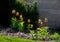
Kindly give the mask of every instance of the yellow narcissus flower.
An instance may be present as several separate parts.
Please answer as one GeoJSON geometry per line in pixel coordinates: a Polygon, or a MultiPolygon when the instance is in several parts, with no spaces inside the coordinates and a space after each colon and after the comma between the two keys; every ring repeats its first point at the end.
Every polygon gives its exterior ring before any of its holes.
{"type": "Polygon", "coordinates": [[[43,24],[43,22],[40,23],[43,24]]]}
{"type": "Polygon", "coordinates": [[[31,24],[31,28],[33,28],[33,24],[31,24]]]}
{"type": "Polygon", "coordinates": [[[17,11],[16,16],[19,16],[19,12],[18,13],[17,11]]]}
{"type": "Polygon", "coordinates": [[[23,18],[22,14],[21,16],[20,14],[19,19],[23,18]]]}
{"type": "Polygon", "coordinates": [[[41,23],[42,20],[40,19],[38,19],[38,23],[41,23]]]}
{"type": "Polygon", "coordinates": [[[43,22],[39,23],[42,25],[40,26],[43,26],[43,22]]]}
{"type": "Polygon", "coordinates": [[[48,20],[49,19],[45,18],[44,22],[48,22],[48,20]]]}
{"type": "Polygon", "coordinates": [[[23,17],[19,20],[22,22],[23,21],[23,17]]]}
{"type": "Polygon", "coordinates": [[[26,21],[29,23],[32,21],[29,19],[26,21]]]}
{"type": "Polygon", "coordinates": [[[20,15],[20,19],[22,16],[23,15],[20,15]]]}
{"type": "Polygon", "coordinates": [[[15,14],[16,12],[16,10],[12,10],[12,14],[15,14]]]}

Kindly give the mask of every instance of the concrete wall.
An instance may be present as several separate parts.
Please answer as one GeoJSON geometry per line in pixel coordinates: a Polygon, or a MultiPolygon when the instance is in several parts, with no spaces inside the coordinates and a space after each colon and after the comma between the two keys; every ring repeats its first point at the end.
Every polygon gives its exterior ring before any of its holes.
{"type": "MultiPolygon", "coordinates": [[[[49,20],[49,26],[53,28],[54,28],[58,29],[56,27],[60,26],[60,0],[35,0],[36,1],[38,2],[38,9],[40,16],[40,18],[44,19],[44,17],[47,17],[49,20]]],[[[27,2],[31,2],[31,4],[34,0],[26,0],[27,2]]]]}

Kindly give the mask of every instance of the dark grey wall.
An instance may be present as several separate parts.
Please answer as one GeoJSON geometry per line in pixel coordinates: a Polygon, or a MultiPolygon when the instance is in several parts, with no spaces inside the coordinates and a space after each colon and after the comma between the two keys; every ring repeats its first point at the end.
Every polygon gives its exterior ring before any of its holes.
{"type": "Polygon", "coordinates": [[[8,26],[9,26],[9,14],[10,16],[9,11],[9,0],[0,0],[0,26],[5,26],[3,27],[8,26]]]}
{"type": "MultiPolygon", "coordinates": [[[[60,25],[60,0],[35,0],[36,1],[38,2],[38,9],[40,16],[40,18],[44,19],[44,17],[47,17],[49,20],[49,26],[57,29],[56,27],[60,26],[59,23],[60,25]]],[[[28,2],[33,2],[34,0],[25,0],[28,2]]]]}

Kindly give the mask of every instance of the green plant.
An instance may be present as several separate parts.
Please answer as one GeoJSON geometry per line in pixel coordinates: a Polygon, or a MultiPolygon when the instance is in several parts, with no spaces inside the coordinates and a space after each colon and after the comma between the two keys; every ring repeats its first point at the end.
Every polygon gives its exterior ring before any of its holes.
{"type": "Polygon", "coordinates": [[[60,39],[59,38],[59,34],[55,32],[52,36],[51,34],[51,38],[54,40],[60,39]]]}
{"type": "Polygon", "coordinates": [[[38,32],[37,30],[37,35],[39,39],[47,39],[49,35],[48,28],[49,27],[40,27],[42,28],[37,28],[38,32]]]}
{"type": "Polygon", "coordinates": [[[10,10],[14,9],[19,12],[21,13],[19,14],[22,14],[24,18],[24,22],[25,21],[29,18],[30,18],[35,27],[36,24],[33,22],[36,22],[39,17],[38,11],[37,8],[37,2],[33,2],[32,4],[27,2],[24,0],[12,0],[14,1],[10,0],[10,10]]]}
{"type": "Polygon", "coordinates": [[[30,30],[30,35],[29,33],[30,37],[34,38],[35,37],[34,34],[34,30],[30,30]]]}
{"type": "Polygon", "coordinates": [[[19,20],[18,27],[19,31],[21,31],[21,33],[24,29],[24,22],[20,22],[19,20]]]}
{"type": "Polygon", "coordinates": [[[14,28],[18,28],[18,21],[16,17],[12,17],[11,20],[11,26],[14,30],[14,28]]]}

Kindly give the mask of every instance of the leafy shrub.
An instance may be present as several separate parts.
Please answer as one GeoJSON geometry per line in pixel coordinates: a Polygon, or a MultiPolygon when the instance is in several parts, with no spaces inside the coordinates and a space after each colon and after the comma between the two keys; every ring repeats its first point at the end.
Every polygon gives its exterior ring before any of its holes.
{"type": "Polygon", "coordinates": [[[18,28],[20,32],[21,30],[21,33],[24,29],[24,22],[18,22],[18,28]]]}
{"type": "Polygon", "coordinates": [[[37,28],[38,32],[37,30],[37,35],[39,39],[47,39],[49,35],[48,28],[49,27],[40,27],[42,28],[37,28]]]}
{"type": "Polygon", "coordinates": [[[51,38],[55,40],[58,39],[59,39],[59,34],[55,32],[51,37],[51,38]]]}
{"type": "Polygon", "coordinates": [[[27,19],[31,19],[32,22],[35,26],[35,23],[33,22],[37,21],[38,17],[39,19],[37,7],[37,2],[33,2],[32,4],[30,3],[28,3],[24,0],[14,0],[16,1],[12,0],[14,1],[10,0],[10,10],[14,9],[19,12],[19,13],[23,15],[24,19],[24,21],[27,21],[27,19]]]}
{"type": "Polygon", "coordinates": [[[11,20],[11,26],[13,29],[18,27],[18,22],[16,18],[17,17],[12,17],[11,20]]]}
{"type": "Polygon", "coordinates": [[[34,30],[30,30],[30,34],[29,34],[33,39],[34,37],[34,30]]]}

